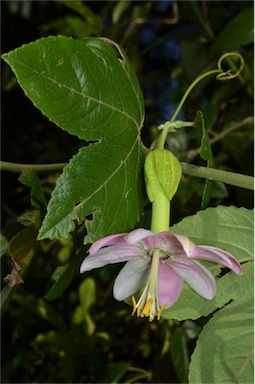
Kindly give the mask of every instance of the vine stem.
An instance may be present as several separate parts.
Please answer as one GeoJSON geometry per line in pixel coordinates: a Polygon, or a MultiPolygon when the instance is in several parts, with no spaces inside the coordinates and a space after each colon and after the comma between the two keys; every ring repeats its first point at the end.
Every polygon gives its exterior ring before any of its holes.
{"type": "Polygon", "coordinates": [[[200,166],[192,165],[187,163],[181,162],[182,169],[185,174],[192,176],[204,178],[211,180],[219,181],[230,185],[247,189],[254,190],[254,178],[251,176],[221,170],[200,166]]]}
{"type": "Polygon", "coordinates": [[[10,162],[0,161],[0,170],[16,173],[20,173],[28,171],[41,172],[49,172],[53,171],[62,170],[67,163],[63,163],[43,164],[28,164],[14,163],[10,162]]]}
{"type": "MultiPolygon", "coordinates": [[[[181,161],[182,170],[184,174],[196,177],[204,178],[221,182],[238,187],[247,189],[254,190],[254,177],[245,175],[206,167],[193,165],[181,161]]],[[[16,173],[21,173],[26,171],[43,172],[45,173],[53,171],[58,171],[62,170],[67,163],[40,164],[34,165],[35,164],[30,164],[12,163],[8,162],[0,161],[0,170],[16,173]]]]}

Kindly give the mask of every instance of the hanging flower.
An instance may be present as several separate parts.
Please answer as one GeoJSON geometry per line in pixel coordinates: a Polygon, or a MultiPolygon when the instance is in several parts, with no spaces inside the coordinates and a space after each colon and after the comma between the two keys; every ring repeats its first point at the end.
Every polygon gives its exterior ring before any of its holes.
{"type": "Polygon", "coordinates": [[[224,250],[210,246],[198,246],[186,237],[168,232],[163,232],[156,234],[152,231],[140,228],[127,233],[108,236],[99,240],[92,245],[88,255],[83,262],[80,269],[81,273],[110,264],[122,262],[127,262],[118,275],[115,281],[113,291],[114,297],[120,301],[132,296],[133,308],[133,315],[137,312],[137,316],[149,316],[149,321],[153,320],[155,316],[159,319],[163,310],[172,306],[180,295],[184,281],[196,292],[205,299],[212,300],[216,293],[216,282],[210,271],[194,259],[210,261],[223,265],[238,274],[242,273],[241,266],[233,256],[224,250]],[[134,295],[142,289],[143,291],[137,303],[134,295]]]}

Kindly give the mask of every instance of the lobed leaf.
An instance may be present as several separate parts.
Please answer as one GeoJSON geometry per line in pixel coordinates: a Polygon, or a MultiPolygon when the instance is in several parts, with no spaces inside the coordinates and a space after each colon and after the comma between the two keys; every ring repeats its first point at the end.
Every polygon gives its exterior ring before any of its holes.
{"type": "Polygon", "coordinates": [[[3,55],[3,59],[11,66],[19,83],[33,103],[46,116],[64,130],[85,140],[94,142],[79,151],[65,168],[57,183],[48,207],[48,211],[39,233],[39,239],[65,237],[75,228],[75,222],[81,224],[89,214],[93,213],[93,220],[86,223],[88,233],[87,242],[91,242],[110,233],[130,230],[139,218],[144,204],[144,195],[142,181],[140,174],[143,164],[143,159],[140,132],[144,117],[144,108],[141,90],[132,68],[125,54],[118,45],[105,39],[89,38],[81,41],[61,36],[55,37],[51,36],[23,46],[3,55]]]}

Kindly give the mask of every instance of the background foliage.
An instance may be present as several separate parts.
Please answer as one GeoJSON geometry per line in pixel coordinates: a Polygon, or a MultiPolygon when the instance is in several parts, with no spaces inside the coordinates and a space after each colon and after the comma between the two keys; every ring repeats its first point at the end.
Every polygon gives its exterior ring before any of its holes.
{"type": "MultiPolygon", "coordinates": [[[[112,285],[119,267],[108,267],[87,276],[79,276],[79,266],[87,247],[83,245],[84,229],[78,226],[73,234],[64,239],[36,241],[40,218],[45,215],[46,206],[60,172],[36,174],[28,172],[19,176],[8,173],[2,174],[2,278],[9,272],[7,252],[23,267],[22,277],[26,283],[10,289],[3,284],[2,295],[3,314],[2,319],[2,382],[144,382],[187,382],[189,361],[198,336],[202,330],[200,342],[190,365],[190,382],[206,382],[203,376],[198,378],[200,356],[204,355],[203,344],[217,327],[219,338],[210,340],[216,344],[220,339],[222,324],[237,306],[240,313],[246,312],[248,303],[235,302],[212,315],[212,311],[221,306],[217,303],[210,309],[204,308],[196,315],[189,316],[196,321],[183,320],[180,314],[182,302],[178,303],[169,319],[150,324],[143,320],[130,317],[130,308],[125,304],[114,301],[112,297],[112,285]],[[224,316],[217,315],[224,310],[224,316]]],[[[115,41],[124,48],[141,84],[145,101],[145,120],[141,138],[148,147],[156,136],[155,126],[171,118],[176,105],[191,82],[201,71],[213,67],[222,53],[229,50],[239,50],[244,57],[246,65],[241,78],[220,85],[213,79],[204,80],[194,91],[183,108],[180,117],[192,121],[197,110],[202,109],[210,138],[216,168],[253,175],[253,49],[252,45],[253,7],[250,1],[209,2],[135,1],[108,2],[76,1],[3,1],[2,6],[2,54],[44,36],[61,34],[81,39],[87,36],[105,36],[115,41]]],[[[67,162],[86,142],[61,130],[41,114],[23,94],[8,66],[3,63],[2,70],[3,111],[2,126],[2,160],[23,163],[44,163],[67,162]]],[[[196,213],[200,209],[204,180],[184,176],[172,206],[172,224],[177,223],[186,216],[196,213]]],[[[204,161],[198,157],[201,134],[188,128],[168,137],[167,146],[183,161],[204,165],[204,161]]],[[[252,192],[214,182],[209,206],[227,205],[249,208],[253,206],[252,192]]],[[[197,228],[207,210],[200,213],[195,223],[186,219],[187,227],[184,233],[197,237],[192,228],[197,228]]],[[[148,205],[139,225],[149,227],[150,209],[148,205]]],[[[226,381],[225,377],[217,377],[213,371],[208,382],[226,381]]],[[[240,211],[232,215],[242,221],[248,215],[240,211]]],[[[220,373],[221,356],[214,355],[220,373]]],[[[222,284],[230,285],[227,274],[222,284]]],[[[238,342],[232,338],[229,348],[238,342]]]]}

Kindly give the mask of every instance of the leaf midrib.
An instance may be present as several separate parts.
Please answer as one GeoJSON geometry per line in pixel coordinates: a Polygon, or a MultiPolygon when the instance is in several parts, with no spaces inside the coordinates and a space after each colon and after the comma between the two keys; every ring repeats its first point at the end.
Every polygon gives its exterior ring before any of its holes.
{"type": "MultiPolygon", "coordinates": [[[[12,62],[21,66],[34,73],[35,75],[40,76],[45,79],[46,79],[54,84],[56,84],[61,87],[65,88],[67,90],[71,93],[78,95],[87,100],[89,100],[98,103],[98,104],[110,109],[114,112],[114,111],[121,114],[131,120],[134,124],[138,132],[139,132],[140,129],[142,125],[143,120],[141,115],[141,121],[139,125],[136,120],[134,118],[124,111],[109,104],[99,99],[90,96],[76,90],[75,88],[71,88],[66,85],[61,83],[54,79],[42,73],[35,70],[21,62],[17,60],[12,60],[12,62]]],[[[16,75],[19,80],[19,75],[16,74],[16,75]]]]}

